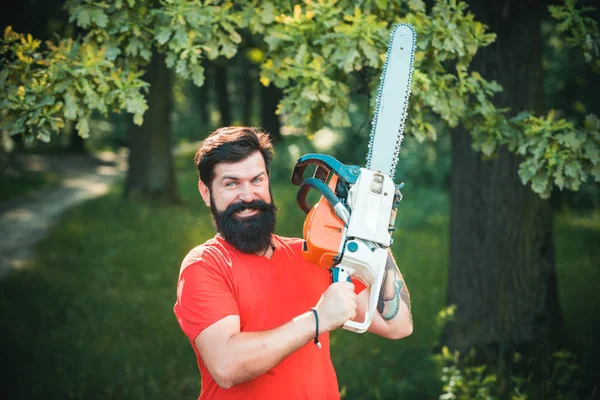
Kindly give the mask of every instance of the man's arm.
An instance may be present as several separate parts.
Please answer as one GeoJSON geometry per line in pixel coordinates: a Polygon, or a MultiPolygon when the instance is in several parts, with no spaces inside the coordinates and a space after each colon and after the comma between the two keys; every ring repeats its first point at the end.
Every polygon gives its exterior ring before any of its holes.
{"type": "MultiPolygon", "coordinates": [[[[389,251],[386,263],[386,274],[382,288],[383,296],[383,303],[384,307],[381,313],[376,312],[368,331],[387,338],[394,339],[399,339],[409,336],[413,330],[413,326],[410,302],[410,297],[406,283],[401,273],[394,260],[393,255],[389,251]]],[[[370,293],[370,289],[364,289],[358,296],[357,320],[363,320],[370,293]]]]}
{"type": "MultiPolygon", "coordinates": [[[[224,389],[246,382],[267,372],[288,356],[315,338],[316,321],[312,311],[308,311],[287,323],[269,331],[257,332],[240,332],[239,316],[227,316],[203,330],[194,341],[206,366],[216,383],[224,389]]],[[[324,293],[315,308],[319,317],[319,334],[324,333],[339,327],[350,318],[355,317],[357,305],[356,296],[353,291],[354,285],[348,282],[340,282],[331,285],[324,293]]]]}

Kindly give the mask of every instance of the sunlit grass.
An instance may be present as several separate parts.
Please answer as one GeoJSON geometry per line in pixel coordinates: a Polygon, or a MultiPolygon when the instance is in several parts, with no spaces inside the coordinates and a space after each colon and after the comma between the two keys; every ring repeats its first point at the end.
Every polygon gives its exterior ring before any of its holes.
{"type": "MultiPolygon", "coordinates": [[[[193,351],[178,327],[172,311],[180,262],[189,249],[214,235],[209,213],[196,192],[196,175],[188,159],[177,161],[179,167],[185,166],[177,178],[184,206],[168,207],[124,202],[119,190],[75,208],[66,214],[37,249],[37,256],[29,267],[14,273],[0,283],[0,314],[2,322],[0,356],[7,367],[1,392],[13,399],[193,399],[199,393],[199,378],[193,351]]],[[[332,337],[332,354],[345,399],[433,399],[440,395],[435,366],[430,356],[438,334],[434,316],[445,304],[448,254],[448,213],[447,196],[436,191],[415,193],[408,191],[401,205],[393,250],[411,291],[415,333],[405,340],[389,341],[369,334],[359,335],[339,330],[332,337]]],[[[579,217],[559,217],[555,226],[560,294],[570,336],[583,348],[598,349],[593,335],[598,332],[596,282],[600,282],[599,261],[600,226],[580,223],[579,217]]],[[[305,216],[295,203],[295,189],[286,180],[274,182],[273,189],[279,210],[277,233],[299,236],[305,216]]],[[[598,361],[586,359],[584,367],[598,367],[598,361]]]]}

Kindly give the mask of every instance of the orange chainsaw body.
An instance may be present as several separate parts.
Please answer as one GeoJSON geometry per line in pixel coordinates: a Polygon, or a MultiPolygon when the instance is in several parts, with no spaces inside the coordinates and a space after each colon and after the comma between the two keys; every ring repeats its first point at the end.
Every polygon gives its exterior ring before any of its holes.
{"type": "MultiPolygon", "coordinates": [[[[334,211],[326,199],[322,197],[317,204],[310,210],[304,222],[303,231],[305,241],[303,249],[303,255],[306,260],[323,268],[328,269],[339,262],[339,254],[344,237],[344,223],[336,216],[334,211]]],[[[337,182],[337,176],[333,175],[329,182],[328,185],[333,191],[337,182]]]]}

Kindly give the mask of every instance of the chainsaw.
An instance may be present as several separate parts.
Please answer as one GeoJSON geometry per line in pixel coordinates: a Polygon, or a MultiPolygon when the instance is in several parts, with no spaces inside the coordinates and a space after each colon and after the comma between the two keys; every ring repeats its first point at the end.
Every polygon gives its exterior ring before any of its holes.
{"type": "Polygon", "coordinates": [[[365,332],[369,327],[377,309],[385,273],[385,268],[394,228],[397,208],[402,197],[400,190],[404,184],[395,184],[393,180],[404,131],[412,76],[416,35],[410,24],[397,24],[392,31],[380,80],[371,130],[366,166],[346,165],[326,154],[308,154],[299,158],[293,170],[291,180],[293,184],[298,186],[297,201],[301,209],[307,213],[303,229],[304,239],[302,253],[306,260],[331,271],[333,282],[357,279],[371,289],[365,315],[363,322],[348,320],[343,328],[359,333],[365,332]],[[313,207],[306,199],[311,188],[322,194],[320,199],[313,207]],[[307,167],[315,166],[312,176],[305,178],[307,167]]]}

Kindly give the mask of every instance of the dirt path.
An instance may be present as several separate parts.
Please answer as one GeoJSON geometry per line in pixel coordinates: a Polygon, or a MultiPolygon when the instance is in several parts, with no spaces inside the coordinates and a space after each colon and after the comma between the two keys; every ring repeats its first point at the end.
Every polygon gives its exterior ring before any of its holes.
{"type": "Polygon", "coordinates": [[[0,204],[0,278],[4,277],[11,270],[25,267],[32,256],[35,244],[47,234],[49,228],[66,209],[85,200],[103,195],[108,192],[112,183],[126,170],[126,156],[123,154],[117,155],[108,151],[94,156],[84,155],[23,155],[22,160],[27,169],[34,171],[51,171],[56,173],[60,185],[54,188],[41,190],[0,204]]]}

